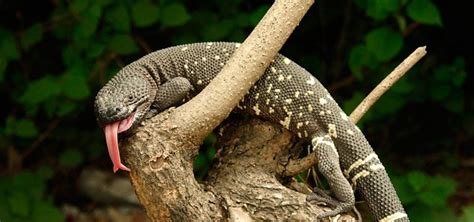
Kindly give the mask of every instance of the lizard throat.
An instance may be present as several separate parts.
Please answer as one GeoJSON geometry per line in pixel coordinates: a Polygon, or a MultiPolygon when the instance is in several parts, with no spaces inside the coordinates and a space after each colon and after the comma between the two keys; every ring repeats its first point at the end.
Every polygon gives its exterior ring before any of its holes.
{"type": "Polygon", "coordinates": [[[125,119],[110,123],[105,125],[103,129],[105,134],[107,146],[108,148],[108,152],[113,164],[113,171],[115,172],[121,169],[126,171],[130,171],[130,169],[121,163],[119,147],[118,146],[118,134],[127,130],[132,126],[135,119],[135,113],[133,113],[125,119]]]}

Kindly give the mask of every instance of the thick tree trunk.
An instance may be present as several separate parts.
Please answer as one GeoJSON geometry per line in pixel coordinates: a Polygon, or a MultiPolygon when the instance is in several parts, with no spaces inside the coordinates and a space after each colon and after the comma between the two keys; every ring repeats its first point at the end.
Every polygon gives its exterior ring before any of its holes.
{"type": "MultiPolygon", "coordinates": [[[[130,175],[140,201],[145,207],[150,218],[154,221],[266,221],[315,221],[317,215],[324,209],[306,201],[306,194],[288,188],[282,184],[291,182],[291,178],[287,178],[283,176],[290,157],[298,155],[300,149],[294,149],[299,140],[278,125],[255,119],[239,122],[234,121],[226,127],[222,128],[218,155],[207,179],[201,184],[197,183],[192,173],[192,162],[195,155],[189,152],[194,145],[189,143],[187,139],[174,134],[172,127],[163,127],[162,122],[167,118],[168,112],[144,122],[145,127],[140,127],[134,135],[126,139],[123,144],[127,151],[125,154],[129,165],[137,167],[130,175]]],[[[350,220],[351,216],[346,215],[342,217],[350,220]]]]}

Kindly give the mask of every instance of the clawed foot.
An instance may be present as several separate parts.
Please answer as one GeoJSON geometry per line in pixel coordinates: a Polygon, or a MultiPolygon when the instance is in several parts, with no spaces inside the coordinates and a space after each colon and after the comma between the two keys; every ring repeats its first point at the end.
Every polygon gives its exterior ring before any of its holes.
{"type": "Polygon", "coordinates": [[[328,194],[329,192],[325,190],[323,190],[319,188],[314,188],[313,193],[308,195],[306,199],[311,202],[312,201],[316,201],[316,202],[325,204],[334,209],[331,210],[326,212],[324,212],[318,215],[318,219],[326,218],[335,216],[341,213],[347,212],[352,209],[353,205],[352,203],[347,203],[339,201],[332,197],[328,194]]]}
{"type": "Polygon", "coordinates": [[[330,193],[330,191],[324,190],[316,187],[313,189],[313,193],[308,195],[306,199],[311,202],[312,201],[316,201],[316,202],[325,204],[331,207],[337,207],[335,206],[339,205],[339,201],[329,195],[330,193]]]}

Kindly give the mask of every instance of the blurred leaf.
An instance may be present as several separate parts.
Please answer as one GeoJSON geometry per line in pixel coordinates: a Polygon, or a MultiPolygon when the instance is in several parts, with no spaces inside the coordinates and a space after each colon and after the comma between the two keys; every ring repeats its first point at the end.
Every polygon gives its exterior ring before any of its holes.
{"type": "Polygon", "coordinates": [[[306,178],[308,178],[308,175],[309,171],[304,171],[300,173],[294,177],[297,181],[301,183],[306,183],[307,185],[307,182],[306,178]]]}
{"type": "Polygon", "coordinates": [[[453,75],[452,80],[452,81],[454,85],[454,86],[461,87],[463,84],[467,76],[466,72],[464,71],[460,72],[456,73],[458,74],[453,75]]]}
{"type": "Polygon", "coordinates": [[[451,91],[451,86],[445,83],[439,83],[441,84],[433,85],[430,88],[430,95],[433,100],[438,101],[442,101],[447,98],[450,94],[452,90],[451,91]]]}
{"type": "Polygon", "coordinates": [[[399,14],[396,14],[395,17],[396,20],[399,28],[400,32],[403,33],[406,31],[407,27],[407,19],[406,17],[399,14]]]}
{"type": "Polygon", "coordinates": [[[86,12],[86,16],[87,15],[91,17],[100,18],[102,14],[102,8],[100,4],[96,4],[100,1],[94,1],[94,4],[89,8],[88,9],[86,12]]]}
{"type": "Polygon", "coordinates": [[[87,8],[89,4],[89,0],[73,0],[71,4],[69,4],[69,9],[73,12],[78,14],[82,12],[87,9],[87,8]]]}
{"type": "Polygon", "coordinates": [[[81,164],[83,160],[83,158],[82,153],[75,149],[68,149],[61,153],[59,157],[59,162],[62,166],[69,167],[75,167],[81,164]]]}
{"type": "Polygon", "coordinates": [[[465,108],[464,101],[464,97],[462,91],[455,91],[445,103],[443,103],[446,109],[447,109],[452,112],[456,113],[461,114],[464,112],[464,106],[465,108]]]}
{"type": "Polygon", "coordinates": [[[17,48],[17,46],[14,35],[9,31],[1,29],[0,27],[0,55],[1,53],[5,57],[7,61],[10,60],[15,60],[20,58],[20,54],[17,48]]]}
{"type": "Polygon", "coordinates": [[[98,26],[100,19],[102,11],[101,12],[101,7],[98,5],[94,5],[88,9],[85,13],[81,14],[79,23],[75,29],[74,36],[77,42],[78,41],[83,41],[83,39],[87,39],[94,35],[98,26]]]}
{"type": "Polygon", "coordinates": [[[385,18],[398,9],[400,5],[399,0],[378,0],[376,1],[370,1],[370,3],[366,5],[367,7],[366,9],[367,15],[377,20],[385,19],[385,18]]]}
{"type": "Polygon", "coordinates": [[[45,186],[43,182],[45,181],[40,179],[42,179],[43,178],[38,178],[35,174],[29,171],[23,171],[13,177],[10,186],[18,189],[25,190],[29,190],[33,192],[29,193],[35,196],[36,196],[35,192],[40,191],[42,192],[44,190],[45,186]]]}
{"type": "Polygon", "coordinates": [[[65,220],[65,218],[62,212],[51,204],[44,204],[44,202],[36,202],[31,216],[35,221],[40,222],[44,221],[53,222],[61,222],[65,220]]]}
{"type": "Polygon", "coordinates": [[[414,202],[417,200],[416,193],[413,188],[410,184],[407,176],[403,176],[397,177],[393,176],[395,177],[391,177],[392,181],[392,182],[403,205],[409,204],[414,202]]]}
{"type": "Polygon", "coordinates": [[[36,172],[36,174],[45,180],[45,181],[51,179],[53,177],[54,173],[54,172],[51,167],[47,166],[41,166],[36,172]]]}
{"type": "Polygon", "coordinates": [[[453,72],[451,71],[454,71],[454,67],[445,65],[442,65],[435,69],[434,75],[435,79],[441,81],[445,82],[449,81],[452,77],[453,72]]]}
{"type": "Polygon", "coordinates": [[[239,29],[234,29],[233,31],[228,38],[229,38],[229,41],[236,42],[242,42],[246,39],[247,35],[247,33],[243,31],[245,30],[239,29]]]}
{"type": "Polygon", "coordinates": [[[196,158],[194,161],[193,166],[194,164],[193,168],[196,170],[199,170],[203,168],[205,165],[207,161],[206,162],[206,157],[205,155],[200,153],[196,158]]]}
{"type": "Polygon", "coordinates": [[[173,27],[183,25],[187,23],[191,18],[186,9],[181,3],[172,3],[170,4],[165,6],[162,10],[162,16],[161,21],[164,27],[173,27]]]}
{"type": "Polygon", "coordinates": [[[68,115],[72,113],[76,110],[77,110],[78,106],[74,103],[67,101],[63,101],[59,106],[59,107],[56,114],[60,117],[63,117],[68,115]]]}
{"type": "MultiPolygon", "coordinates": [[[[348,100],[344,101],[342,104],[342,108],[347,115],[348,115],[353,112],[353,111],[360,103],[365,97],[365,96],[361,91],[357,91],[353,93],[352,97],[348,100]]],[[[357,124],[359,127],[363,127],[366,122],[366,121],[371,119],[373,115],[373,113],[369,111],[365,114],[364,114],[363,118],[360,119],[357,124]]]]}
{"type": "Polygon", "coordinates": [[[377,114],[381,117],[385,117],[386,116],[397,112],[406,104],[407,100],[407,98],[401,95],[396,93],[393,91],[388,91],[388,92],[384,94],[374,106],[373,108],[376,114],[377,114]]]}
{"type": "Polygon", "coordinates": [[[416,87],[413,83],[408,80],[408,78],[402,78],[396,82],[397,83],[393,85],[391,89],[394,92],[398,94],[407,94],[413,91],[416,87]]]}
{"type": "Polygon", "coordinates": [[[270,5],[268,4],[264,4],[255,10],[249,15],[248,19],[250,23],[251,26],[256,26],[258,23],[263,17],[270,7],[270,5]]]}
{"type": "Polygon", "coordinates": [[[429,95],[432,100],[439,102],[447,109],[452,112],[460,114],[464,111],[464,95],[462,89],[467,73],[466,75],[464,59],[457,57],[452,64],[446,65],[440,65],[434,70],[434,74],[428,86],[429,91],[429,95]]]}
{"type": "Polygon", "coordinates": [[[15,125],[16,119],[12,116],[7,116],[6,120],[5,121],[5,126],[4,131],[5,135],[10,135],[14,134],[15,130],[15,125]]]}
{"type": "MultiPolygon", "coordinates": [[[[50,30],[52,36],[60,40],[65,39],[70,39],[72,31],[75,27],[76,26],[74,26],[63,24],[59,25],[59,23],[57,27],[50,30]]],[[[45,36],[45,39],[49,39],[48,36],[45,36]]]]}
{"type": "Polygon", "coordinates": [[[232,20],[222,20],[224,21],[214,22],[216,23],[211,23],[202,28],[201,33],[202,37],[207,41],[214,41],[223,39],[228,36],[230,35],[230,34],[234,29],[235,25],[232,20]]]}
{"type": "Polygon", "coordinates": [[[463,214],[462,215],[460,218],[460,222],[470,222],[474,221],[474,205],[469,205],[471,206],[467,206],[462,209],[463,214]]]}
{"type": "Polygon", "coordinates": [[[407,12],[408,16],[412,18],[413,20],[423,24],[432,25],[437,25],[441,26],[442,25],[441,16],[439,11],[437,7],[429,0],[412,0],[410,4],[407,7],[407,12]]]}
{"type": "Polygon", "coordinates": [[[354,1],[356,5],[357,6],[362,9],[366,9],[368,4],[368,0],[354,0],[354,1]]]}
{"type": "Polygon", "coordinates": [[[128,12],[126,6],[123,4],[116,4],[116,5],[105,12],[105,19],[110,26],[112,26],[115,30],[120,31],[129,32],[130,30],[130,20],[128,12]]]}
{"type": "Polygon", "coordinates": [[[147,0],[141,0],[139,1],[135,1],[131,8],[132,16],[134,23],[137,27],[147,27],[154,24],[158,21],[159,15],[159,8],[153,3],[147,0]]]}
{"type": "Polygon", "coordinates": [[[456,216],[450,208],[446,206],[445,207],[433,209],[428,206],[419,203],[415,205],[414,205],[407,209],[407,212],[410,217],[411,222],[412,221],[418,221],[422,222],[426,221],[433,222],[446,222],[457,221],[457,217],[456,216]]]}
{"type": "Polygon", "coordinates": [[[106,47],[106,45],[104,44],[95,42],[90,45],[89,50],[85,53],[87,53],[87,57],[93,59],[98,57],[105,51],[106,47]]]}
{"type": "MultiPolygon", "coordinates": [[[[46,117],[48,119],[52,119],[57,116],[55,115],[59,105],[63,102],[61,101],[60,103],[58,99],[50,100],[49,100],[44,103],[43,103],[41,107],[46,114],[45,118],[46,117]]],[[[64,100],[62,97],[61,100],[64,100]]],[[[34,113],[36,113],[35,111],[34,113]]]]}
{"type": "Polygon", "coordinates": [[[205,138],[203,143],[205,146],[209,146],[214,144],[217,140],[217,135],[214,133],[209,134],[206,138],[205,138]]]}
{"type": "Polygon", "coordinates": [[[465,62],[463,58],[461,57],[456,57],[452,65],[451,64],[452,79],[451,79],[454,86],[458,87],[462,86],[467,76],[467,74],[465,68],[465,62]]]}
{"type": "MultiPolygon", "coordinates": [[[[239,13],[241,14],[236,15],[235,19],[234,17],[233,19],[238,27],[245,28],[250,27],[251,25],[250,19],[248,14],[244,13],[239,13]]],[[[193,18],[194,20],[194,15],[193,18]]]]}
{"type": "Polygon", "coordinates": [[[55,78],[49,75],[44,75],[43,78],[29,83],[26,90],[20,98],[21,102],[28,105],[36,105],[54,97],[60,93],[60,87],[55,78]]]}
{"type": "Polygon", "coordinates": [[[71,44],[69,45],[67,45],[62,51],[62,59],[65,66],[71,67],[75,65],[76,63],[82,59],[79,51],[71,44]]]}
{"type": "Polygon", "coordinates": [[[32,46],[36,44],[42,40],[43,34],[43,29],[41,24],[39,23],[37,23],[26,29],[21,38],[21,44],[24,49],[28,49],[32,46]]]}
{"type": "Polygon", "coordinates": [[[30,212],[30,209],[28,197],[25,193],[18,191],[15,191],[11,192],[8,198],[8,205],[12,214],[22,217],[27,217],[30,212]]]}
{"type": "Polygon", "coordinates": [[[209,162],[211,162],[214,158],[216,154],[216,149],[212,147],[210,147],[207,149],[206,156],[209,162]]]}
{"type": "Polygon", "coordinates": [[[349,67],[353,75],[359,80],[363,80],[365,78],[364,77],[362,73],[362,68],[366,63],[366,55],[371,55],[368,53],[366,53],[366,49],[365,46],[361,45],[357,45],[351,49],[349,56],[349,67]]]}
{"type": "Polygon", "coordinates": [[[423,187],[425,187],[428,183],[429,180],[427,175],[420,171],[412,171],[407,174],[407,179],[409,183],[414,190],[416,192],[417,192],[421,191],[423,187]]]}
{"type": "Polygon", "coordinates": [[[95,0],[94,3],[101,7],[107,6],[114,2],[117,2],[113,0],[95,0]]]}
{"type": "Polygon", "coordinates": [[[30,138],[35,137],[38,133],[38,131],[33,121],[26,119],[22,119],[15,122],[15,135],[22,138],[30,138]]]}
{"type": "MultiPolygon", "coordinates": [[[[179,34],[178,34],[171,39],[171,43],[174,45],[186,44],[189,43],[197,42],[201,39],[196,35],[191,35],[183,33],[179,34]]],[[[209,40],[205,39],[203,40],[207,41],[209,40]]]]}
{"type": "Polygon", "coordinates": [[[134,40],[131,36],[127,35],[116,35],[111,38],[108,45],[111,50],[118,53],[118,54],[125,55],[132,54],[138,51],[138,48],[134,40]]]}
{"type": "Polygon", "coordinates": [[[47,179],[51,177],[52,172],[47,167],[43,167],[34,173],[24,170],[14,176],[6,176],[0,177],[0,200],[2,204],[0,208],[0,216],[1,220],[10,221],[64,221],[64,217],[60,211],[54,207],[50,197],[45,192],[46,183],[47,179]]]}
{"type": "Polygon", "coordinates": [[[4,57],[0,57],[0,83],[2,83],[4,79],[4,75],[6,68],[8,64],[4,57]]]}
{"type": "Polygon", "coordinates": [[[363,80],[364,76],[362,70],[363,68],[368,66],[369,67],[373,66],[378,63],[377,62],[377,61],[373,55],[368,51],[366,46],[361,44],[354,46],[351,50],[349,56],[349,68],[350,68],[353,75],[359,80],[363,80]]]}
{"type": "Polygon", "coordinates": [[[344,101],[342,106],[345,113],[351,113],[365,97],[363,93],[359,91],[356,91],[349,100],[345,101],[344,101]]]}
{"type": "Polygon", "coordinates": [[[378,60],[383,62],[387,61],[391,59],[398,54],[401,49],[403,45],[403,39],[400,33],[394,32],[390,28],[386,27],[382,27],[371,31],[367,34],[366,39],[367,48],[378,60]]]}
{"type": "Polygon", "coordinates": [[[430,179],[430,182],[426,184],[426,189],[418,195],[422,202],[428,206],[437,207],[443,207],[447,205],[447,201],[450,196],[454,193],[457,185],[455,181],[447,177],[439,176],[435,176],[430,179]]]}
{"type": "Polygon", "coordinates": [[[437,207],[441,208],[447,206],[447,200],[455,191],[457,184],[453,179],[447,177],[441,176],[430,176],[420,171],[413,171],[407,174],[407,179],[413,190],[412,194],[416,194],[415,197],[419,199],[424,205],[432,207],[437,207]]]}
{"type": "Polygon", "coordinates": [[[62,76],[62,91],[65,96],[71,99],[78,100],[84,99],[86,98],[90,95],[90,91],[88,85],[84,76],[82,75],[75,75],[68,73],[62,76]]]}

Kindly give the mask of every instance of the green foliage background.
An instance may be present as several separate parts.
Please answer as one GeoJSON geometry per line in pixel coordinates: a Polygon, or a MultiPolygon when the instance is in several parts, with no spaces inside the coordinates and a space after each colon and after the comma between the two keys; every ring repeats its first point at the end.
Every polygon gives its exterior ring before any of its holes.
{"type": "MultiPolygon", "coordinates": [[[[58,208],[63,203],[83,204],[84,199],[70,193],[75,189],[76,177],[85,166],[92,166],[108,169],[112,166],[106,155],[102,132],[95,123],[92,106],[95,93],[115,73],[123,66],[154,50],[182,43],[205,41],[243,41],[272,3],[268,1],[230,0],[225,1],[145,0],[53,0],[49,1],[0,1],[0,143],[0,221],[63,221],[65,217],[58,208]]],[[[473,20],[474,4],[429,0],[337,0],[333,1],[317,1],[285,46],[282,52],[309,70],[328,87],[348,114],[378,82],[419,45],[427,45],[428,55],[385,95],[359,123],[388,169],[412,221],[474,221],[473,166],[474,111],[472,83],[473,44],[468,22],[473,20]]],[[[195,162],[196,177],[203,178],[214,155],[215,136],[211,135],[206,141],[202,153],[195,162]]]]}

